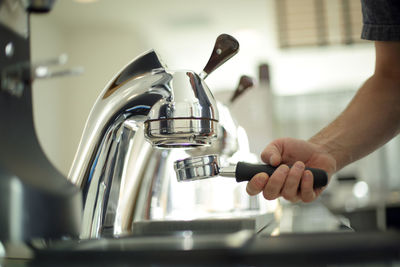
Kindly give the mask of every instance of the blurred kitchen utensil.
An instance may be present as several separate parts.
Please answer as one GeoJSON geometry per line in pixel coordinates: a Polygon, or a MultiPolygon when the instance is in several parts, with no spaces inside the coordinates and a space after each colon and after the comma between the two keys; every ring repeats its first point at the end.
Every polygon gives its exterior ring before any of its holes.
{"type": "Polygon", "coordinates": [[[229,101],[229,104],[233,103],[236,99],[246,91],[254,86],[254,82],[252,77],[244,75],[240,77],[239,83],[234,93],[231,97],[229,101]]]}

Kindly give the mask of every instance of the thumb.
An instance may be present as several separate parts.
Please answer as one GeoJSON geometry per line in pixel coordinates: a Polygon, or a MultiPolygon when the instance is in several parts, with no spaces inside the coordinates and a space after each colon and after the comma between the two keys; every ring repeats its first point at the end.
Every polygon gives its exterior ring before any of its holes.
{"type": "Polygon", "coordinates": [[[282,160],[282,155],[281,157],[282,149],[282,145],[280,141],[278,140],[276,140],[267,145],[267,146],[262,153],[261,156],[262,161],[273,166],[276,166],[280,164],[282,160]]]}

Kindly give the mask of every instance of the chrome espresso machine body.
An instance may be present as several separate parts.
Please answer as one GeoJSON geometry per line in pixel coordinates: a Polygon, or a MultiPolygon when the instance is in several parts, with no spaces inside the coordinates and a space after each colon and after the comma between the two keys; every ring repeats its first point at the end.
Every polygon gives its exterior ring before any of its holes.
{"type": "MultiPolygon", "coordinates": [[[[220,123],[217,103],[204,81],[206,76],[238,52],[239,44],[232,36],[224,34],[218,37],[210,59],[200,76],[191,70],[171,71],[164,65],[155,51],[150,51],[138,57],[125,67],[106,87],[98,98],[90,114],[77,152],[69,174],[69,180],[83,190],[84,205],[81,238],[117,237],[131,234],[133,222],[152,219],[152,214],[157,206],[161,210],[168,208],[168,201],[163,193],[167,191],[166,177],[173,168],[173,161],[185,155],[189,150],[170,148],[197,148],[193,150],[207,152],[207,148],[201,150],[197,149],[208,145],[210,150],[216,146],[210,144],[221,143],[232,137],[220,123]]],[[[220,145],[220,150],[223,151],[227,145],[220,145]]]]}

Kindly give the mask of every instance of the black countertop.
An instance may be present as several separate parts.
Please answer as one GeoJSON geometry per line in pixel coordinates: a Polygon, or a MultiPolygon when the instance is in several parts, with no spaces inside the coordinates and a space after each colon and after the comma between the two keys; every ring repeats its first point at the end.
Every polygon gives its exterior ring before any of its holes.
{"type": "MultiPolygon", "coordinates": [[[[265,226],[255,231],[250,229],[248,222],[242,224],[244,229],[233,232],[192,231],[187,229],[165,233],[147,231],[131,237],[116,239],[106,239],[83,241],[71,241],[56,242],[45,248],[36,250],[32,260],[19,261],[8,259],[4,266],[183,266],[274,266],[278,265],[295,266],[324,266],[328,265],[339,266],[389,266],[400,264],[400,232],[395,231],[379,232],[355,232],[347,225],[327,211],[320,203],[294,205],[286,204],[279,212],[278,220],[266,220],[265,226]]],[[[221,221],[221,224],[229,225],[227,221],[221,221]]]]}
{"type": "Polygon", "coordinates": [[[196,265],[235,266],[263,266],[267,265],[274,266],[278,265],[303,266],[315,265],[320,266],[331,265],[346,265],[373,264],[373,266],[389,266],[385,264],[400,264],[400,236],[399,232],[371,233],[357,233],[345,232],[343,233],[319,233],[285,234],[278,236],[260,236],[254,238],[241,248],[207,248],[184,250],[171,246],[171,249],[135,249],[115,250],[111,249],[77,250],[52,250],[41,251],[29,266],[129,266],[141,265],[162,266],[175,266],[179,265],[190,266],[196,265]]]}

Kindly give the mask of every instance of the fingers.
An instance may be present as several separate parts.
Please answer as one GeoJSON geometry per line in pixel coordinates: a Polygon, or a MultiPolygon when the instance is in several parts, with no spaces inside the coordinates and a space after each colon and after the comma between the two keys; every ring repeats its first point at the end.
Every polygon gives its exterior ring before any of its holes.
{"type": "Polygon", "coordinates": [[[246,187],[246,190],[248,194],[252,196],[255,195],[256,195],[261,192],[264,188],[266,184],[268,179],[268,175],[265,173],[258,173],[249,181],[246,187]]]}
{"type": "Polygon", "coordinates": [[[256,195],[262,192],[265,199],[269,200],[273,200],[281,196],[287,200],[294,202],[301,200],[304,202],[312,202],[319,196],[313,187],[313,176],[310,170],[305,170],[304,162],[298,161],[290,168],[284,164],[280,165],[270,177],[265,173],[259,173],[252,178],[247,185],[246,190],[249,195],[256,195]]]}
{"type": "Polygon", "coordinates": [[[317,196],[313,188],[313,176],[311,172],[312,171],[306,170],[303,175],[301,181],[301,186],[300,184],[301,191],[300,193],[302,201],[305,202],[310,202],[314,200],[317,196]]]}
{"type": "Polygon", "coordinates": [[[298,200],[298,192],[300,181],[303,175],[304,169],[305,171],[305,166],[303,162],[298,161],[291,167],[289,172],[287,176],[283,187],[281,193],[282,196],[286,199],[293,202],[298,200]]]}
{"type": "Polygon", "coordinates": [[[263,194],[264,198],[268,200],[272,200],[277,198],[279,197],[287,176],[289,172],[289,168],[287,165],[283,164],[278,167],[270,177],[266,185],[263,190],[263,194]]]}

